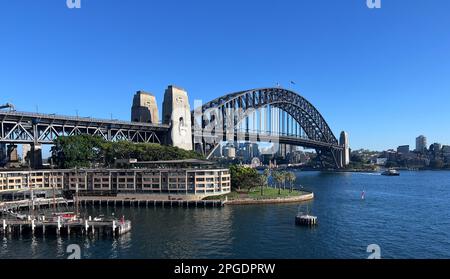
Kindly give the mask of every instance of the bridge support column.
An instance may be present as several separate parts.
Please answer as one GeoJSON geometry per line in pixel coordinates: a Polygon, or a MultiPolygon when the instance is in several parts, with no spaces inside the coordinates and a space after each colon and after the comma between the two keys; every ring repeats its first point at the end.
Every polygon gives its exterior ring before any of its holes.
{"type": "Polygon", "coordinates": [[[8,157],[6,144],[2,144],[4,143],[0,144],[0,166],[4,166],[7,162],[8,157]]]}
{"type": "Polygon", "coordinates": [[[32,146],[31,144],[30,159],[30,164],[33,169],[37,169],[42,168],[42,163],[43,165],[42,158],[42,145],[38,144],[33,144],[32,146]]]}
{"type": "Polygon", "coordinates": [[[342,164],[342,167],[345,167],[349,165],[350,161],[350,155],[349,140],[349,136],[347,132],[343,131],[342,131],[340,135],[340,138],[339,143],[343,148],[343,150],[341,152],[341,156],[340,156],[342,164]]]}

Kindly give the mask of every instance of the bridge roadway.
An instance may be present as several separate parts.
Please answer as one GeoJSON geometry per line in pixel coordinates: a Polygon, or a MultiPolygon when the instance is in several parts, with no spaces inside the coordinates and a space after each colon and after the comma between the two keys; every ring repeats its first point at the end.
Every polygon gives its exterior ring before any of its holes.
{"type": "Polygon", "coordinates": [[[4,111],[0,110],[0,123],[1,127],[0,136],[0,143],[21,144],[52,144],[54,140],[59,136],[66,136],[78,134],[82,134],[97,135],[111,141],[120,140],[126,140],[134,142],[143,142],[164,143],[167,134],[169,130],[169,125],[163,124],[156,124],[100,119],[88,117],[78,117],[50,114],[10,111],[4,111]]]}
{"type": "MultiPolygon", "coordinates": [[[[50,114],[9,111],[0,111],[0,123],[1,127],[0,138],[1,143],[36,144],[52,144],[54,139],[58,136],[71,135],[80,133],[101,136],[108,140],[127,140],[135,142],[156,142],[160,143],[164,142],[165,137],[169,130],[170,126],[166,124],[156,124],[100,119],[88,117],[78,117],[50,114]]],[[[238,132],[234,134],[234,140],[265,142],[269,142],[301,146],[309,148],[328,148],[343,149],[339,145],[318,141],[296,135],[282,134],[281,135],[264,132],[250,131],[252,132],[238,132]]],[[[218,138],[215,136],[207,136],[203,135],[206,141],[210,138],[213,140],[218,138]]],[[[196,134],[194,130],[192,134],[196,134]]]]}

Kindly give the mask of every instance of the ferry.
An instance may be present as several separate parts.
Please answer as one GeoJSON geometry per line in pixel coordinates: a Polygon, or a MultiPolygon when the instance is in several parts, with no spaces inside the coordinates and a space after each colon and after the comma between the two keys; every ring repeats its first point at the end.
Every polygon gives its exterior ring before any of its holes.
{"type": "Polygon", "coordinates": [[[382,173],[382,175],[389,176],[399,176],[400,174],[397,170],[391,169],[387,170],[382,173]]]}

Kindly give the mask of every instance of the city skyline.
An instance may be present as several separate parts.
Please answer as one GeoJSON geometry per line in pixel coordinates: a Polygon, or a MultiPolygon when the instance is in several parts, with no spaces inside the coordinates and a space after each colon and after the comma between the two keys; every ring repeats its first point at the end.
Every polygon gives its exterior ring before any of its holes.
{"type": "Polygon", "coordinates": [[[449,4],[441,0],[431,6],[414,0],[407,5],[400,3],[385,3],[381,9],[369,10],[363,1],[331,3],[327,1],[288,1],[277,3],[251,1],[244,3],[230,1],[211,4],[207,2],[189,3],[176,2],[178,9],[170,9],[176,3],[135,1],[131,4],[119,3],[110,6],[106,1],[85,1],[81,9],[68,10],[63,0],[59,3],[42,1],[35,8],[24,1],[17,1],[0,10],[1,33],[5,41],[0,47],[0,56],[4,64],[0,71],[0,103],[12,102],[20,111],[32,111],[129,120],[132,97],[136,91],[142,90],[154,93],[161,111],[164,91],[168,84],[176,84],[188,90],[191,104],[198,98],[205,102],[228,93],[252,88],[281,86],[298,92],[319,109],[337,137],[341,130],[348,131],[351,149],[385,150],[407,144],[414,146],[415,136],[425,134],[430,142],[450,143],[450,132],[442,130],[450,116],[446,106],[450,101],[450,84],[444,77],[450,74],[450,58],[447,50],[450,46],[450,37],[445,9],[449,4]],[[262,18],[274,18],[270,22],[249,20],[243,15],[257,13],[262,18]],[[13,16],[19,12],[30,21],[21,21],[13,16]],[[229,13],[233,19],[227,20],[229,13]]]}

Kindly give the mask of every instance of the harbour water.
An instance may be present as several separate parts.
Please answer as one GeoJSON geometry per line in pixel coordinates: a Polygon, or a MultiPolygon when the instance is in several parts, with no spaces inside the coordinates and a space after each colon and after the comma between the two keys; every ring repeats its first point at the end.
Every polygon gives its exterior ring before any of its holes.
{"type": "Polygon", "coordinates": [[[367,246],[374,243],[381,247],[381,258],[450,258],[450,172],[427,171],[415,172],[403,171],[399,177],[390,177],[367,173],[343,173],[297,172],[297,183],[315,192],[315,200],[300,206],[305,210],[307,206],[313,215],[317,215],[319,225],[313,228],[295,226],[294,218],[299,208],[298,204],[227,206],[223,208],[199,208],[195,209],[175,208],[119,208],[93,207],[82,208],[86,214],[124,215],[133,222],[132,232],[115,239],[108,237],[102,238],[42,236],[7,236],[0,240],[0,258],[66,258],[70,255],[66,251],[68,244],[78,244],[81,249],[81,258],[221,258],[348,258],[363,259],[368,257],[367,246]],[[365,193],[365,200],[360,197],[365,193]]]}

